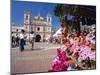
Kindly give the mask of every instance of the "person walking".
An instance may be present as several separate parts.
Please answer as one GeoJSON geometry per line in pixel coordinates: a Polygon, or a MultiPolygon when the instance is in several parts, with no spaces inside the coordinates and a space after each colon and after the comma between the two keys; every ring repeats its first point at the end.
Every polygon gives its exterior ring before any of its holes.
{"type": "Polygon", "coordinates": [[[12,34],[12,47],[15,47],[15,37],[13,31],[12,34]]]}
{"type": "Polygon", "coordinates": [[[34,48],[35,36],[34,32],[33,30],[30,34],[30,39],[31,47],[32,51],[34,48]]]}
{"type": "Polygon", "coordinates": [[[19,46],[19,37],[17,33],[16,36],[16,46],[19,46]]]}
{"type": "Polygon", "coordinates": [[[20,40],[19,45],[21,53],[24,49],[24,34],[25,32],[22,28],[20,35],[19,36],[20,40]]]}

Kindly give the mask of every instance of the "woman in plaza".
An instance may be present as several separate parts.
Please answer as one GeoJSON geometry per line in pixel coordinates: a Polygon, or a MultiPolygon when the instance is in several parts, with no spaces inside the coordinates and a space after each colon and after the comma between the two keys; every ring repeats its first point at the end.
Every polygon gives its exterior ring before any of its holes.
{"type": "Polygon", "coordinates": [[[33,31],[30,33],[30,38],[31,48],[33,51],[34,47],[35,37],[35,35],[33,31]]]}
{"type": "Polygon", "coordinates": [[[19,36],[20,40],[19,43],[20,47],[19,45],[21,52],[24,50],[24,40],[25,36],[24,35],[25,31],[22,29],[20,35],[19,36]]]}

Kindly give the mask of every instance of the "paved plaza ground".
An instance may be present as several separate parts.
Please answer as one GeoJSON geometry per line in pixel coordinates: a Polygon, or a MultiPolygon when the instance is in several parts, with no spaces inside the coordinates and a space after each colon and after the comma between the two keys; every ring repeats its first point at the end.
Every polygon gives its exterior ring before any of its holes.
{"type": "Polygon", "coordinates": [[[51,67],[51,65],[53,58],[56,54],[56,48],[60,46],[60,44],[52,44],[45,42],[46,43],[41,42],[39,43],[35,43],[35,47],[34,50],[31,50],[31,48],[30,44],[28,44],[25,46],[25,50],[22,52],[20,52],[19,47],[12,48],[11,53],[11,73],[27,73],[42,72],[47,72],[51,67]]]}

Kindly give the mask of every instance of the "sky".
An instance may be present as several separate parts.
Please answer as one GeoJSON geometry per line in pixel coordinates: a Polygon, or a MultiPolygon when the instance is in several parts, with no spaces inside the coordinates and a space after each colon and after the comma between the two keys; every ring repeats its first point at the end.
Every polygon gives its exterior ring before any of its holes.
{"type": "Polygon", "coordinates": [[[31,13],[31,17],[33,17],[39,14],[39,12],[41,16],[46,18],[47,14],[50,13],[52,17],[52,24],[54,28],[59,29],[60,25],[59,18],[58,17],[54,15],[54,9],[56,5],[56,4],[51,3],[53,4],[47,3],[33,2],[20,1],[12,0],[11,7],[11,22],[17,25],[19,24],[23,25],[24,21],[24,11],[30,11],[31,13]]]}

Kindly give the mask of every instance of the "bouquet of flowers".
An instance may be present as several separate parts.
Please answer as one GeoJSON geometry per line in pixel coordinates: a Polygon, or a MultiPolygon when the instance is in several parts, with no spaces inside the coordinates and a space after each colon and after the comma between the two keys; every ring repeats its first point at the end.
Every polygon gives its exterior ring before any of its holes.
{"type": "Polygon", "coordinates": [[[51,70],[49,70],[53,72],[66,71],[67,67],[68,69],[68,65],[67,61],[71,60],[69,59],[72,59],[67,56],[65,51],[61,50],[61,48],[58,48],[57,51],[57,56],[53,59],[52,66],[51,70]]]}

